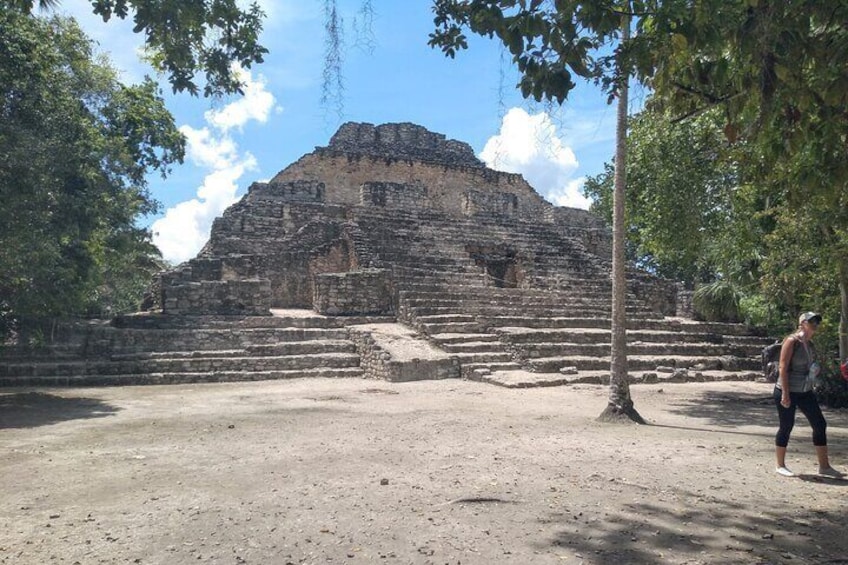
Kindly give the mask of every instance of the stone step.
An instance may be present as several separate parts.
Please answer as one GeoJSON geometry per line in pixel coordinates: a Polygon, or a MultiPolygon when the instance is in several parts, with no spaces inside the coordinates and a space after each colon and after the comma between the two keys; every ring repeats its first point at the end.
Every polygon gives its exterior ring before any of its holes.
{"type": "Polygon", "coordinates": [[[305,355],[325,353],[355,352],[355,345],[350,340],[312,340],[303,342],[288,342],[260,345],[250,345],[244,348],[228,350],[174,351],[162,351],[115,354],[109,356],[109,361],[125,361],[155,359],[175,359],[221,357],[281,356],[290,355],[305,355]]]}
{"type": "MultiPolygon", "coordinates": [[[[449,267],[464,265],[476,266],[475,262],[467,253],[457,252],[452,253],[448,250],[431,249],[432,242],[426,242],[419,246],[412,244],[406,243],[403,249],[390,249],[383,246],[376,246],[379,250],[378,257],[382,260],[403,265],[408,263],[417,268],[423,268],[428,265],[438,269],[442,265],[449,267]]],[[[371,243],[373,248],[373,240],[371,243]]]]}
{"type": "Polygon", "coordinates": [[[458,343],[475,342],[500,343],[499,335],[486,333],[438,333],[430,336],[432,340],[444,346],[444,345],[458,343]]]}
{"type": "MultiPolygon", "coordinates": [[[[709,356],[713,357],[729,355],[739,357],[756,357],[760,351],[756,348],[724,344],[693,342],[670,343],[666,342],[647,343],[643,342],[627,342],[627,355],[674,355],[709,356]]],[[[526,343],[517,347],[518,354],[523,358],[529,359],[551,357],[578,356],[610,356],[610,342],[592,343],[560,343],[526,343]]]]}
{"type": "Polygon", "coordinates": [[[459,224],[460,228],[443,221],[428,225],[413,221],[407,221],[408,230],[398,226],[374,226],[364,234],[374,244],[383,246],[389,249],[403,251],[396,245],[407,242],[416,243],[430,242],[437,240],[445,244],[452,244],[453,248],[465,250],[467,244],[488,245],[505,243],[520,254],[525,249],[530,257],[541,255],[546,252],[562,258],[562,248],[567,247],[574,252],[569,258],[575,261],[582,259],[584,252],[577,240],[551,230],[537,230],[525,225],[513,227],[459,224]]]}
{"type": "Polygon", "coordinates": [[[484,352],[460,352],[452,353],[452,356],[458,359],[462,365],[469,363],[513,362],[512,356],[508,352],[502,351],[486,351],[484,352]]]}
{"type": "Polygon", "coordinates": [[[78,386],[83,387],[108,386],[146,385],[229,382],[291,379],[296,378],[346,378],[363,376],[363,371],[358,367],[321,367],[293,370],[245,371],[143,373],[78,375],[74,376],[59,376],[55,375],[45,376],[0,377],[0,387],[55,387],[78,386]]]}
{"type": "Polygon", "coordinates": [[[217,349],[215,350],[189,351],[156,351],[144,352],[122,353],[113,354],[106,357],[94,357],[90,358],[82,357],[77,357],[73,361],[79,363],[93,363],[102,361],[119,362],[126,362],[143,361],[165,359],[163,360],[216,358],[233,357],[241,358],[249,356],[247,349],[217,349]]]}
{"type": "MultiPolygon", "coordinates": [[[[577,384],[593,384],[608,385],[610,378],[610,373],[608,369],[595,371],[579,371],[573,374],[564,375],[560,373],[537,373],[524,370],[500,371],[483,371],[475,372],[467,378],[474,380],[508,388],[528,388],[558,386],[577,384]]],[[[689,371],[685,374],[679,373],[674,374],[664,373],[630,373],[628,377],[631,384],[654,383],[741,381],[755,381],[763,377],[759,372],[745,371],[689,371]]]]}
{"type": "Polygon", "coordinates": [[[504,344],[498,341],[461,341],[459,342],[440,343],[440,345],[446,352],[476,352],[480,353],[485,352],[500,352],[504,351],[504,344]]]}
{"type": "Polygon", "coordinates": [[[10,362],[23,360],[30,361],[55,361],[72,360],[77,358],[82,354],[83,345],[80,343],[71,345],[65,344],[49,345],[37,347],[0,346],[0,361],[5,362],[10,362]]]}
{"type": "MultiPolygon", "coordinates": [[[[534,317],[539,316],[552,317],[558,314],[571,312],[582,309],[592,312],[604,312],[608,313],[612,310],[609,302],[601,299],[595,300],[588,299],[529,301],[506,300],[502,302],[470,299],[444,298],[435,300],[419,299],[410,299],[402,300],[400,304],[401,308],[422,314],[457,313],[467,312],[478,315],[501,316],[519,316],[534,317]]],[[[637,302],[627,303],[626,311],[632,313],[654,313],[649,308],[637,302]]]]}
{"type": "Polygon", "coordinates": [[[429,335],[447,333],[479,333],[481,329],[480,325],[475,322],[447,322],[443,323],[425,323],[419,324],[422,330],[429,335]]]}
{"type": "Polygon", "coordinates": [[[460,369],[462,377],[468,379],[473,375],[477,373],[486,374],[497,371],[503,371],[518,370],[522,369],[521,365],[515,362],[480,362],[462,363],[460,369]]]}
{"type": "Polygon", "coordinates": [[[450,313],[446,314],[418,315],[415,318],[418,323],[436,323],[459,322],[475,322],[474,316],[467,314],[450,313]]]}
{"type": "MultiPolygon", "coordinates": [[[[611,332],[608,327],[594,328],[556,328],[530,329],[522,327],[514,328],[500,328],[498,333],[504,341],[519,344],[549,344],[566,343],[585,344],[610,343],[611,332]]],[[[763,347],[768,343],[763,343],[761,338],[742,338],[732,335],[727,336],[713,333],[676,330],[660,330],[640,328],[628,328],[626,334],[628,343],[646,342],[651,343],[705,343],[731,345],[741,347],[749,347],[755,350],[763,347]]]]}
{"type": "MultiPolygon", "coordinates": [[[[546,337],[548,333],[554,334],[560,331],[572,331],[584,329],[605,329],[608,333],[611,322],[610,317],[579,317],[573,316],[544,318],[538,317],[510,316],[490,316],[485,318],[485,324],[493,329],[494,333],[510,336],[510,341],[521,341],[521,336],[527,335],[526,341],[558,341],[556,337],[546,337]]],[[[636,321],[628,319],[628,327],[633,326],[636,321]]]]}
{"type": "Polygon", "coordinates": [[[446,298],[465,301],[471,299],[476,299],[500,303],[510,299],[523,300],[533,302],[544,300],[562,301],[576,299],[602,298],[611,301],[611,294],[605,291],[592,289],[591,285],[585,285],[578,294],[571,292],[558,292],[532,288],[509,288],[475,285],[464,288],[453,287],[449,289],[439,288],[431,290],[425,290],[427,284],[419,284],[425,288],[402,290],[399,294],[400,299],[440,300],[446,298]]]}
{"type": "Polygon", "coordinates": [[[269,356],[304,355],[327,353],[354,353],[356,350],[354,343],[348,340],[313,340],[304,342],[292,342],[249,346],[245,349],[250,355],[269,356]]]}
{"type": "MultiPolygon", "coordinates": [[[[551,318],[507,316],[490,316],[482,319],[488,327],[496,328],[497,333],[511,332],[522,333],[573,331],[582,328],[609,329],[611,325],[610,317],[555,317],[551,318]]],[[[650,316],[628,317],[627,322],[628,331],[633,329],[678,332],[686,332],[691,331],[697,334],[728,335],[743,335],[745,331],[728,333],[715,332],[713,327],[688,324],[684,325],[673,319],[665,318],[659,315],[650,316]]],[[[568,337],[563,339],[557,337],[549,339],[541,339],[545,341],[568,341],[568,337]]]]}
{"type": "Polygon", "coordinates": [[[130,330],[134,329],[155,330],[201,330],[208,329],[213,330],[224,329],[235,330],[250,329],[331,328],[341,328],[349,325],[386,322],[393,319],[389,316],[324,316],[307,309],[276,309],[272,308],[267,316],[173,316],[148,313],[118,317],[111,324],[103,326],[103,329],[116,328],[130,330]]]}
{"type": "Polygon", "coordinates": [[[286,342],[301,342],[315,340],[345,340],[349,336],[345,328],[247,328],[236,331],[225,328],[218,329],[204,328],[206,329],[168,330],[114,330],[93,335],[89,341],[87,352],[91,354],[103,353],[107,354],[175,350],[179,351],[196,350],[202,351],[232,349],[241,349],[255,345],[268,345],[286,342]]]}
{"type": "Polygon", "coordinates": [[[359,365],[359,356],[354,353],[322,353],[322,354],[249,357],[210,356],[181,358],[161,358],[132,361],[115,361],[93,360],[64,363],[35,363],[7,364],[0,367],[0,376],[11,377],[72,376],[147,373],[163,373],[236,372],[240,371],[253,372],[284,370],[298,370],[323,367],[350,367],[359,365]]]}
{"type": "MultiPolygon", "coordinates": [[[[505,328],[515,327],[538,330],[557,329],[590,328],[609,328],[611,323],[609,311],[595,312],[587,310],[576,312],[570,312],[563,315],[541,316],[517,316],[481,315],[476,318],[486,327],[498,332],[505,328]]],[[[661,314],[649,312],[628,312],[627,317],[627,328],[650,328],[667,326],[661,314]]]]}
{"type": "MultiPolygon", "coordinates": [[[[400,298],[401,306],[408,308],[440,308],[469,309],[473,308],[494,313],[504,311],[506,315],[518,315],[523,309],[530,313],[544,312],[555,309],[570,309],[583,307],[609,311],[612,307],[608,296],[595,296],[585,295],[560,298],[552,296],[534,297],[509,296],[499,297],[488,297],[486,289],[479,289],[475,295],[457,295],[448,290],[437,293],[432,297],[420,297],[414,295],[400,298]]],[[[646,310],[646,305],[637,300],[628,300],[627,305],[627,310],[646,310]]]]}
{"type": "MultiPolygon", "coordinates": [[[[572,304],[507,306],[489,305],[481,305],[473,303],[465,304],[458,303],[454,306],[440,306],[438,310],[429,306],[415,306],[407,307],[402,304],[401,309],[417,317],[424,316],[457,314],[483,318],[521,317],[533,319],[542,319],[580,316],[585,317],[609,317],[610,309],[608,305],[579,303],[572,304]]],[[[644,306],[633,305],[627,307],[626,311],[630,317],[658,317],[659,315],[644,306]]]]}
{"type": "Polygon", "coordinates": [[[680,324],[681,329],[685,331],[689,330],[707,332],[726,335],[757,335],[754,329],[743,324],[733,323],[706,322],[676,319],[680,324]]]}
{"type": "MultiPolygon", "coordinates": [[[[640,371],[654,371],[657,367],[690,368],[699,365],[711,365],[716,361],[716,357],[705,357],[678,355],[655,355],[647,356],[627,355],[627,367],[629,372],[640,371]]],[[[536,372],[550,373],[557,372],[564,367],[576,367],[578,371],[610,369],[610,357],[584,356],[564,356],[533,359],[526,361],[527,366],[536,372]]],[[[754,371],[760,368],[760,360],[740,357],[733,357],[729,356],[720,359],[722,363],[722,369],[735,371],[744,370],[754,371]]]]}
{"type": "Polygon", "coordinates": [[[602,300],[580,299],[564,301],[520,301],[506,300],[500,303],[496,301],[486,301],[482,299],[456,299],[446,298],[433,300],[421,299],[407,299],[401,302],[401,306],[420,315],[430,315],[447,314],[463,312],[472,312],[477,315],[485,315],[520,316],[524,312],[526,316],[549,315],[553,312],[562,311],[569,311],[582,308],[598,311],[610,311],[609,303],[602,300]]]}

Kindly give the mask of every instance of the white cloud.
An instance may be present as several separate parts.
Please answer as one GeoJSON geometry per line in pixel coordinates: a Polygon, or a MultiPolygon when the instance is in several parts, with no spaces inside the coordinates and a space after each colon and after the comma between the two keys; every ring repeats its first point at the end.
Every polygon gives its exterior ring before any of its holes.
{"type": "Polygon", "coordinates": [[[559,206],[573,207],[575,208],[588,209],[592,201],[584,196],[581,192],[587,177],[579,177],[566,183],[559,192],[550,193],[548,197],[553,203],[559,206]]]}
{"type": "Polygon", "coordinates": [[[582,208],[588,208],[590,202],[580,194],[580,188],[586,179],[573,177],[579,165],[573,150],[558,135],[556,126],[545,112],[531,115],[521,108],[511,108],[504,117],[499,134],[489,139],[480,155],[481,159],[491,168],[502,171],[522,174],[529,183],[546,199],[558,205],[582,208]]]}
{"type": "Polygon", "coordinates": [[[262,76],[254,80],[250,73],[239,69],[235,69],[244,84],[243,90],[244,94],[235,101],[217,110],[209,110],[204,115],[207,122],[224,132],[234,128],[241,130],[245,124],[252,120],[262,123],[266,123],[272,110],[280,111],[280,107],[275,107],[275,100],[273,95],[266,90],[267,83],[262,76]]]}
{"type": "Polygon", "coordinates": [[[196,165],[214,169],[221,169],[229,167],[238,157],[238,148],[233,139],[227,136],[218,137],[206,127],[198,129],[185,125],[179,128],[187,140],[187,155],[196,165]]]}
{"type": "Polygon", "coordinates": [[[197,165],[209,170],[201,186],[197,188],[196,197],[178,204],[168,209],[163,217],[153,223],[152,227],[154,244],[160,249],[165,259],[172,262],[183,262],[195,256],[207,241],[213,220],[237,200],[238,182],[245,173],[257,169],[257,161],[250,152],[242,152],[229,132],[233,128],[239,129],[251,121],[265,122],[274,106],[274,96],[265,90],[265,81],[261,77],[255,80],[249,73],[245,73],[245,82],[252,87],[251,102],[256,107],[244,107],[247,95],[219,109],[205,113],[206,126],[198,129],[185,124],[179,129],[187,137],[187,157],[197,165]]]}

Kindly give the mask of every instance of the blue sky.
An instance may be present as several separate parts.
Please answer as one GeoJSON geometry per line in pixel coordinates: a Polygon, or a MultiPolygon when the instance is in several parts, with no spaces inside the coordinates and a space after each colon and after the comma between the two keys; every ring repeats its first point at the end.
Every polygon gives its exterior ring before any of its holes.
{"type": "MultiPolygon", "coordinates": [[[[268,179],[303,155],[326,143],[341,123],[351,121],[375,123],[412,122],[466,143],[492,168],[521,173],[547,200],[560,205],[588,207],[579,190],[585,177],[599,174],[613,153],[615,108],[606,104],[606,97],[593,85],[580,84],[561,108],[527,103],[514,88],[519,78],[495,41],[471,37],[470,48],[451,60],[426,44],[433,27],[430,0],[374,0],[373,49],[355,45],[362,36],[354,30],[362,0],[338,0],[345,31],[343,116],[320,104],[324,43],[323,0],[262,0],[267,16],[262,42],[270,51],[264,63],[249,70],[245,77],[248,86],[245,97],[213,101],[184,94],[174,96],[162,80],[167,106],[189,141],[187,160],[166,179],[150,177],[152,195],[163,204],[161,213],[144,221],[154,231],[154,240],[168,261],[179,262],[192,258],[207,240],[211,221],[244,193],[251,182],[268,179]]],[[[90,13],[90,4],[84,0],[64,0],[59,11],[75,16],[130,83],[152,72],[137,57],[140,40],[125,21],[104,23],[90,13]]],[[[642,93],[636,90],[631,107],[641,106],[642,93]]]]}

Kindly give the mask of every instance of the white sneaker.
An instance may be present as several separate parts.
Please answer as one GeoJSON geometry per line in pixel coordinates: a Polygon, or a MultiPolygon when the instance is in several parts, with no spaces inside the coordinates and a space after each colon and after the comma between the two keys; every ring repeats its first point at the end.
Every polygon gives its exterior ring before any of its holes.
{"type": "Polygon", "coordinates": [[[845,474],[831,467],[825,468],[819,468],[818,475],[822,476],[834,478],[844,478],[845,474]]]}
{"type": "Polygon", "coordinates": [[[793,477],[796,475],[786,467],[776,467],[776,472],[781,475],[787,477],[793,477]]]}

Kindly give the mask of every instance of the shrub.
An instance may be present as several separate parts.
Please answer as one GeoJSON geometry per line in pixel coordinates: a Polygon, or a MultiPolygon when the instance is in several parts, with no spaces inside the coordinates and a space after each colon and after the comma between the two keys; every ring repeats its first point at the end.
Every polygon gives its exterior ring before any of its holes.
{"type": "Polygon", "coordinates": [[[693,303],[696,315],[707,321],[724,322],[738,322],[740,318],[740,294],[732,284],[725,280],[717,280],[717,281],[699,286],[693,294],[693,303]]]}
{"type": "Polygon", "coordinates": [[[815,386],[815,392],[820,404],[835,409],[844,408],[848,408],[848,384],[838,372],[829,372],[823,372],[819,383],[815,386]]]}

